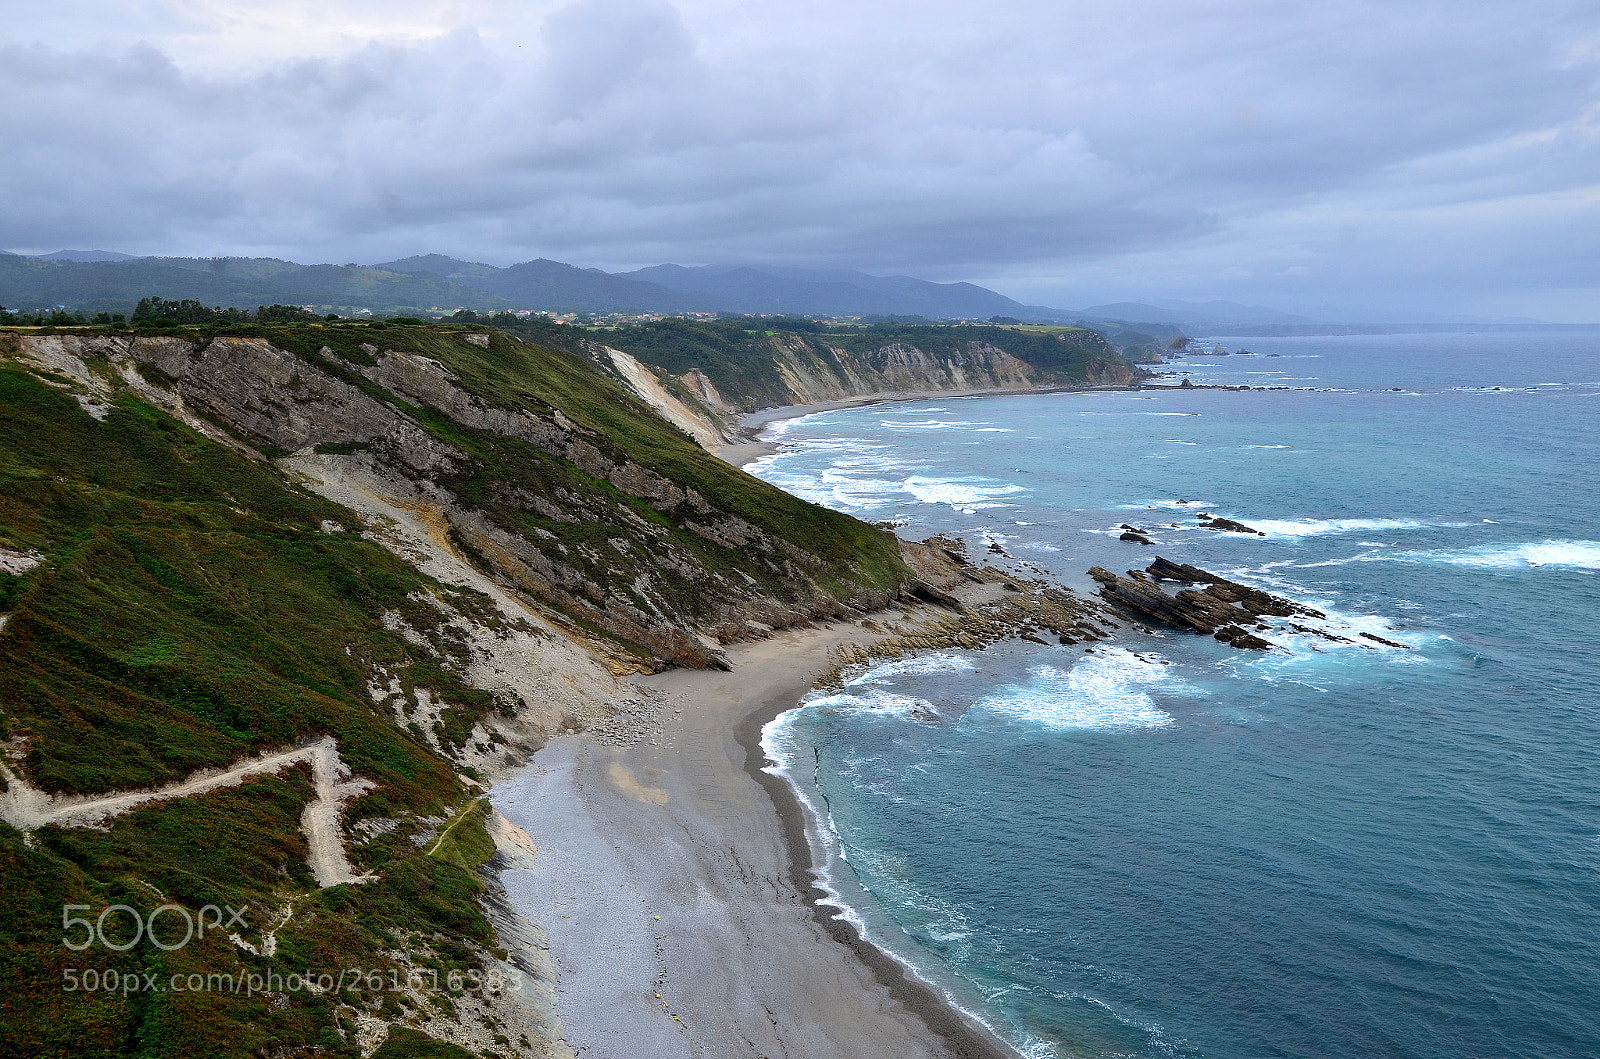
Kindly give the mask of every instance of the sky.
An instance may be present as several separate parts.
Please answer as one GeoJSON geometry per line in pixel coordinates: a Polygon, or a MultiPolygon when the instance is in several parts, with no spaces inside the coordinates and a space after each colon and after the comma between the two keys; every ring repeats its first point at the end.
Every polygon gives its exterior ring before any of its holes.
{"type": "Polygon", "coordinates": [[[1025,302],[1067,308],[1138,298],[1228,299],[1331,319],[1413,312],[1600,322],[1600,5],[1593,2],[1149,0],[807,0],[551,0],[61,0],[10,8],[1,56],[0,246],[19,252],[101,248],[141,254],[275,256],[303,262],[376,262],[430,251],[502,265],[542,256],[613,271],[667,262],[835,266],[984,284],[1025,302]]]}

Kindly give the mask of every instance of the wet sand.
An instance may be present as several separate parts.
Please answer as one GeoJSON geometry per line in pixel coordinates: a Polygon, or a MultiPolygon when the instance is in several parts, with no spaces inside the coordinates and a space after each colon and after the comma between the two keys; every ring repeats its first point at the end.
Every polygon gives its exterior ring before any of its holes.
{"type": "Polygon", "coordinates": [[[1010,1056],[1014,1053],[840,923],[815,910],[803,811],[782,780],[761,772],[760,727],[796,702],[830,666],[830,650],[877,635],[849,622],[782,632],[767,640],[732,647],[733,672],[674,670],[637,680],[669,699],[664,726],[632,747],[611,746],[585,733],[554,739],[523,771],[494,789],[491,800],[506,817],[529,833],[538,848],[532,868],[506,870],[500,878],[513,905],[546,929],[556,972],[555,993],[568,1044],[581,1056],[651,1059],[658,1057],[791,1057],[795,1059],[1010,1056]]]}

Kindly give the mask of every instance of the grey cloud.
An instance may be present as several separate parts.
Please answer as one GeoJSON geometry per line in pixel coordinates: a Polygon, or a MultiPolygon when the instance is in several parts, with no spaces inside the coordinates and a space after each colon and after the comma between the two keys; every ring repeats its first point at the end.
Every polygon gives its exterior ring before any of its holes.
{"type": "Polygon", "coordinates": [[[547,65],[547,91],[554,117],[590,113],[625,87],[650,79],[656,88],[669,88],[674,74],[690,73],[694,44],[683,25],[677,9],[663,0],[582,0],[547,17],[542,33],[547,65]]]}
{"type": "Polygon", "coordinates": [[[993,282],[1025,299],[1063,304],[1156,294],[1309,302],[1336,297],[1375,304],[1403,285],[1444,311],[1493,291],[1600,314],[1586,262],[1600,260],[1600,203],[1588,192],[1600,167],[1600,13],[1585,3],[1217,3],[826,4],[807,9],[710,6],[710,0],[586,0],[540,12],[485,0],[449,32],[376,37],[341,51],[251,57],[249,42],[216,37],[219,58],[196,52],[204,25],[118,47],[52,32],[53,44],[0,46],[0,88],[11,159],[0,173],[0,242],[19,250],[81,245],[160,253],[273,253],[301,260],[374,260],[433,249],[502,263],[542,255],[616,268],[669,261],[839,264],[993,282]]]}

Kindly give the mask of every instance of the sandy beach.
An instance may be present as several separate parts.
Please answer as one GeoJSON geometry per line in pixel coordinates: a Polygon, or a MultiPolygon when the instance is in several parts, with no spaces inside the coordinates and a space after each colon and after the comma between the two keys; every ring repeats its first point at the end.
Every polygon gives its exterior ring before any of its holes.
{"type": "MultiPolygon", "coordinates": [[[[878,635],[851,622],[782,631],[769,639],[731,648],[732,672],[676,670],[636,679],[661,697],[660,726],[629,746],[587,733],[552,739],[528,767],[494,789],[492,801],[505,816],[529,833],[537,847],[533,867],[507,870],[500,876],[512,905],[546,929],[555,970],[557,1005],[568,1043],[578,1055],[622,1059],[761,1057],[893,1059],[916,1057],[1001,1057],[1015,1054],[845,927],[814,911],[802,810],[783,781],[761,772],[760,726],[795,703],[830,666],[830,651],[878,635]]],[[[879,622],[916,623],[916,610],[875,616],[879,622]]]]}

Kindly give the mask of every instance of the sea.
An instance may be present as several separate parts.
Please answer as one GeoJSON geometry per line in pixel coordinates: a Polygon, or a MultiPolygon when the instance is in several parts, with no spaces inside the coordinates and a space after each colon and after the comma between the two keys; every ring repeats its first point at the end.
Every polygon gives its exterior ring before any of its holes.
{"type": "Polygon", "coordinates": [[[1272,651],[1238,650],[1198,634],[1123,627],[1101,644],[1006,643],[981,652],[935,652],[851,672],[841,690],[817,692],[765,728],[763,745],[814,814],[811,839],[832,909],[1029,1056],[1400,1057],[1599,1057],[1600,1041],[1600,331],[1209,339],[1229,356],[1184,356],[1161,382],[1253,387],[949,398],[827,411],[770,425],[779,452],[749,470],[797,495],[919,538],[938,533],[964,538],[973,558],[1093,593],[1088,568],[1141,569],[1159,554],[1323,610],[1322,635],[1272,631],[1272,651]],[[1202,529],[1199,512],[1253,526],[1253,535],[1202,529]],[[1119,540],[1124,523],[1148,531],[1151,546],[1119,540]]]}

